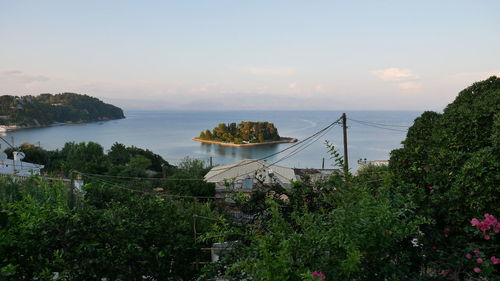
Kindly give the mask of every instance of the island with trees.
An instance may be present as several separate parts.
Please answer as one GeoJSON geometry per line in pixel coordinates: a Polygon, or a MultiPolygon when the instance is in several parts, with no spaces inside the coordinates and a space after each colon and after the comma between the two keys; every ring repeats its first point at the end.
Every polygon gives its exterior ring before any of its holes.
{"type": "Polygon", "coordinates": [[[274,124],[269,122],[261,122],[243,121],[237,124],[235,123],[221,123],[211,131],[209,130],[202,131],[198,137],[193,138],[193,140],[202,142],[204,143],[217,144],[224,146],[232,146],[236,147],[283,143],[297,142],[297,138],[281,137],[278,133],[278,131],[274,124]]]}
{"type": "Polygon", "coordinates": [[[59,94],[41,94],[37,96],[16,96],[6,95],[0,96],[0,127],[4,130],[11,130],[27,128],[47,126],[70,123],[82,123],[125,118],[122,109],[113,105],[105,103],[98,99],[87,95],[72,93],[63,93],[59,94]]]}

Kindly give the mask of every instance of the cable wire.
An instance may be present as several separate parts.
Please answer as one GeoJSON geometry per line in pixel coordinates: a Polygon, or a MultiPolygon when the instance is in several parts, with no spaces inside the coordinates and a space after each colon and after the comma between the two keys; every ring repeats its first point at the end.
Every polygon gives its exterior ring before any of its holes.
{"type": "Polygon", "coordinates": [[[14,149],[17,147],[15,147],[6,140],[1,136],[0,137],[1,141],[2,140],[8,145],[12,148],[14,149]]]}
{"type": "MultiPolygon", "coordinates": [[[[240,163],[237,165],[225,168],[213,168],[212,171],[222,171],[206,179],[207,180],[209,180],[214,177],[222,173],[238,167],[244,166],[255,162],[261,161],[279,154],[291,149],[297,146],[302,145],[312,139],[324,132],[328,130],[335,125],[338,124],[341,119],[342,118],[340,118],[335,121],[331,123],[327,126],[317,132],[306,138],[280,151],[271,154],[261,158],[249,161],[244,163],[240,163]]],[[[244,174],[244,175],[252,173],[258,170],[257,168],[257,170],[244,174]]]]}
{"type": "Polygon", "coordinates": [[[361,121],[350,119],[348,120],[358,123],[362,125],[374,127],[387,130],[403,132],[407,132],[409,130],[396,129],[392,128],[384,127],[380,125],[374,125],[374,123],[369,122],[361,121]]]}
{"type": "Polygon", "coordinates": [[[408,128],[411,126],[399,125],[391,124],[387,124],[372,122],[360,120],[350,119],[352,118],[347,118],[348,120],[356,122],[365,123],[381,126],[394,127],[408,128]]]}

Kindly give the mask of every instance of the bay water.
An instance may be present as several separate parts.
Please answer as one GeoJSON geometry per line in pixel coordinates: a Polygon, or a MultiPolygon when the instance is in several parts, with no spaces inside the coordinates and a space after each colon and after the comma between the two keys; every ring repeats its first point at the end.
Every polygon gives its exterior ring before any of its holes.
{"type": "MultiPolygon", "coordinates": [[[[278,152],[294,144],[288,143],[249,147],[227,147],[211,144],[205,144],[191,140],[203,130],[215,128],[218,124],[245,121],[266,121],[274,123],[280,135],[286,137],[294,137],[302,140],[317,132],[341,117],[342,111],[166,111],[143,111],[131,110],[125,112],[126,119],[99,122],[29,129],[7,132],[5,138],[17,145],[27,142],[42,146],[46,149],[59,149],[67,142],[83,142],[93,141],[99,143],[107,150],[116,142],[148,149],[160,155],[172,164],[176,164],[185,157],[197,158],[207,162],[212,158],[213,164],[226,164],[245,159],[258,159],[278,152]]],[[[357,159],[380,160],[388,159],[391,150],[400,147],[406,135],[405,127],[410,126],[422,112],[418,111],[346,111],[349,119],[381,124],[395,125],[390,127],[381,125],[370,126],[348,120],[348,143],[350,167],[355,171],[357,159]]],[[[331,168],[333,163],[325,145],[326,139],[334,144],[341,154],[343,150],[342,141],[342,126],[336,125],[308,146],[297,146],[267,159],[268,162],[288,167],[307,168],[320,168],[325,157],[325,168],[331,168]]],[[[6,144],[2,143],[2,149],[6,148],[6,144]]]]}

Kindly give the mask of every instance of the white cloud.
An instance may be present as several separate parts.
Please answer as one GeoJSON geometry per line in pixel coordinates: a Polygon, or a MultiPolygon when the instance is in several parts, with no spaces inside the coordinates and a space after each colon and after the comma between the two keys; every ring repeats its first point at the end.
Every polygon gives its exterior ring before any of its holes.
{"type": "Polygon", "coordinates": [[[45,76],[41,75],[39,75],[27,74],[17,70],[8,70],[6,71],[0,71],[0,80],[3,84],[5,82],[22,84],[25,86],[28,84],[35,82],[44,82],[49,80],[49,78],[45,76]]]}
{"type": "Polygon", "coordinates": [[[12,95],[21,94],[30,94],[33,89],[45,85],[51,81],[48,77],[41,75],[24,73],[24,72],[17,70],[7,70],[1,71],[0,69],[0,80],[1,90],[2,94],[14,94],[12,95]]]}
{"type": "Polygon", "coordinates": [[[380,79],[384,81],[401,81],[414,80],[419,79],[418,75],[414,74],[411,70],[407,69],[393,68],[386,68],[388,69],[384,69],[371,71],[371,73],[380,79]]]}
{"type": "Polygon", "coordinates": [[[292,75],[296,73],[296,69],[295,68],[287,67],[251,67],[246,69],[246,71],[252,74],[257,75],[292,75]]]}

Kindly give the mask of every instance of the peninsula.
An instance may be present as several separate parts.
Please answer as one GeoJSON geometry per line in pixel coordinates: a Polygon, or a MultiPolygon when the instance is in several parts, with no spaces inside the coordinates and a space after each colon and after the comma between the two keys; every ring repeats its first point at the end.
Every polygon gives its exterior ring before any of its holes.
{"type": "Polygon", "coordinates": [[[98,99],[90,96],[72,93],[63,93],[55,95],[47,94],[41,94],[37,96],[16,96],[6,95],[0,96],[0,131],[13,130],[37,127],[41,127],[77,123],[84,123],[125,118],[122,109],[110,104],[105,103],[98,99]]]}
{"type": "Polygon", "coordinates": [[[272,144],[297,142],[297,138],[284,137],[280,137],[276,128],[273,123],[265,122],[259,122],[243,121],[237,124],[233,123],[226,124],[221,122],[218,126],[211,130],[202,131],[199,136],[192,139],[192,140],[211,144],[217,144],[223,146],[239,147],[263,145],[272,144]]]}

